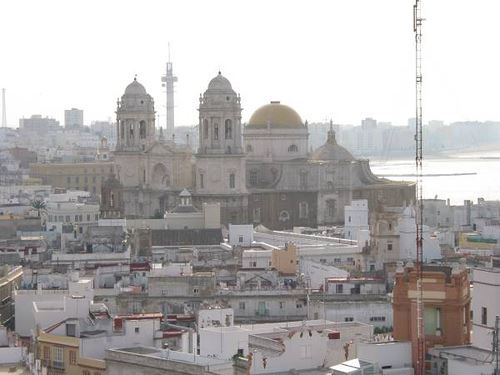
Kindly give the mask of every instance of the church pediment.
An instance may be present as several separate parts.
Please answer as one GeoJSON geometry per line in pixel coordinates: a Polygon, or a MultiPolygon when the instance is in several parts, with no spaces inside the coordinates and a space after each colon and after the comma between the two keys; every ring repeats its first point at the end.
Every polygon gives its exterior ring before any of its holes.
{"type": "Polygon", "coordinates": [[[159,142],[154,142],[149,148],[145,150],[146,153],[156,155],[174,155],[175,151],[170,146],[159,142]]]}

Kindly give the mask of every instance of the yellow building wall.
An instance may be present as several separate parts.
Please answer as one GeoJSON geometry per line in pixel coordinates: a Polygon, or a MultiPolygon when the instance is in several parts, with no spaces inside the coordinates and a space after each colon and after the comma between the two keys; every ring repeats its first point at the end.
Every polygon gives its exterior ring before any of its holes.
{"type": "Polygon", "coordinates": [[[287,274],[289,275],[296,274],[297,270],[297,250],[296,245],[290,242],[286,244],[284,249],[274,249],[272,252],[272,258],[271,262],[272,267],[276,269],[280,274],[287,274]]]}
{"type": "Polygon", "coordinates": [[[96,359],[81,357],[79,351],[80,339],[72,337],[51,335],[41,331],[37,339],[36,357],[41,360],[43,366],[48,367],[47,374],[87,375],[106,375],[105,361],[96,359]],[[56,359],[56,350],[63,349],[63,365],[61,366],[54,363],[56,359]]]}

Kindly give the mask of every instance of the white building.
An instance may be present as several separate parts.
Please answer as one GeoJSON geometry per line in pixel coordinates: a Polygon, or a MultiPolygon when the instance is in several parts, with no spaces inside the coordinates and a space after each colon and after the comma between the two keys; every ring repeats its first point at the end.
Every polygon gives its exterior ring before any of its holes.
{"type": "MultiPolygon", "coordinates": [[[[415,213],[415,209],[411,206],[405,208],[398,224],[399,234],[400,260],[409,259],[416,259],[416,244],[415,240],[416,236],[415,213]]],[[[441,259],[441,252],[438,238],[431,236],[431,232],[429,226],[425,225],[423,227],[423,239],[424,261],[427,262],[434,260],[441,259]]]]}
{"type": "Polygon", "coordinates": [[[305,278],[308,282],[308,286],[312,289],[318,289],[325,286],[325,279],[333,277],[349,277],[349,272],[331,265],[324,264],[307,259],[303,259],[300,263],[300,273],[304,275],[305,278]]]}
{"type": "Polygon", "coordinates": [[[15,330],[18,335],[22,337],[30,337],[37,323],[42,327],[50,325],[55,311],[68,311],[72,302],[69,299],[73,296],[83,297],[83,302],[79,299],[77,303],[88,303],[93,300],[94,294],[93,283],[93,279],[80,279],[77,272],[71,275],[68,284],[68,289],[64,290],[56,289],[42,289],[42,285],[38,283],[38,288],[34,290],[27,290],[23,289],[14,291],[15,307],[15,330]]]}
{"type": "Polygon", "coordinates": [[[64,111],[64,119],[65,117],[64,123],[66,128],[75,127],[79,127],[83,126],[83,110],[81,110],[76,108],[72,108],[64,111]]]}
{"type": "Polygon", "coordinates": [[[200,308],[197,313],[197,325],[199,328],[214,327],[228,327],[234,325],[234,312],[232,308],[225,308],[217,306],[210,306],[206,308],[200,308]]]}
{"type": "Polygon", "coordinates": [[[253,229],[253,225],[237,225],[229,224],[229,236],[228,241],[231,246],[239,246],[248,247],[252,245],[253,241],[253,235],[254,231],[253,229]]]}
{"type": "Polygon", "coordinates": [[[353,240],[358,240],[358,232],[361,230],[369,230],[368,221],[368,200],[353,200],[349,206],[345,206],[344,213],[345,218],[344,219],[344,237],[353,240]]]}
{"type": "Polygon", "coordinates": [[[223,327],[210,327],[199,330],[200,346],[200,354],[221,359],[231,359],[236,353],[245,356],[251,352],[253,357],[250,373],[256,374],[323,367],[344,361],[347,346],[348,358],[355,358],[357,351],[357,345],[360,341],[370,339],[372,335],[373,326],[355,322],[345,323],[338,323],[329,321],[309,320],[311,321],[272,323],[223,327]]]}

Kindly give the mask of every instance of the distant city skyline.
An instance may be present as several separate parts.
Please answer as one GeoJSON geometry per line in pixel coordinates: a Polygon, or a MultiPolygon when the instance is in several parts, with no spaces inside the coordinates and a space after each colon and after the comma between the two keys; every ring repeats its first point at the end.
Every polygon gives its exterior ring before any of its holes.
{"type": "MultiPolygon", "coordinates": [[[[376,2],[359,0],[348,2],[316,2],[313,6],[305,1],[274,1],[256,6],[255,2],[201,1],[144,2],[120,1],[95,2],[69,1],[42,2],[26,1],[0,4],[0,32],[3,38],[0,66],[0,88],[6,88],[7,120],[9,126],[17,127],[20,118],[38,114],[55,118],[63,123],[65,109],[76,107],[85,110],[85,121],[114,119],[116,100],[136,75],[154,99],[161,126],[165,128],[165,94],[160,85],[168,57],[167,44],[170,42],[174,72],[179,78],[176,88],[176,126],[197,124],[198,96],[220,69],[242,96],[243,122],[260,106],[272,100],[280,100],[296,109],[304,121],[317,122],[332,118],[335,123],[358,125],[365,116],[403,126],[414,113],[414,62],[413,31],[411,25],[413,1],[385,0],[376,2]]],[[[448,122],[474,120],[500,120],[500,108],[496,89],[500,84],[500,56],[495,47],[500,30],[496,17],[500,10],[500,3],[492,0],[464,1],[424,2],[424,122],[435,119],[448,122]]]]}

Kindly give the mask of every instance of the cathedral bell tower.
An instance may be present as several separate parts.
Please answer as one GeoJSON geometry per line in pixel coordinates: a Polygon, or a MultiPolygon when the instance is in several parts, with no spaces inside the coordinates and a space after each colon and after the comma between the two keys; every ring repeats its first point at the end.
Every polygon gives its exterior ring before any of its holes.
{"type": "Polygon", "coordinates": [[[211,80],[206,91],[199,97],[199,147],[196,156],[196,195],[207,197],[202,201],[220,201],[222,220],[225,223],[237,223],[246,222],[247,198],[245,164],[245,157],[242,146],[241,115],[241,110],[240,96],[233,90],[230,81],[219,72],[217,76],[211,80]]]}
{"type": "Polygon", "coordinates": [[[144,87],[134,77],[134,81],[128,85],[123,96],[118,100],[117,107],[117,142],[116,151],[120,152],[127,151],[137,152],[138,151],[145,151],[155,140],[155,117],[154,102],[152,98],[146,91],[144,87]]]}

